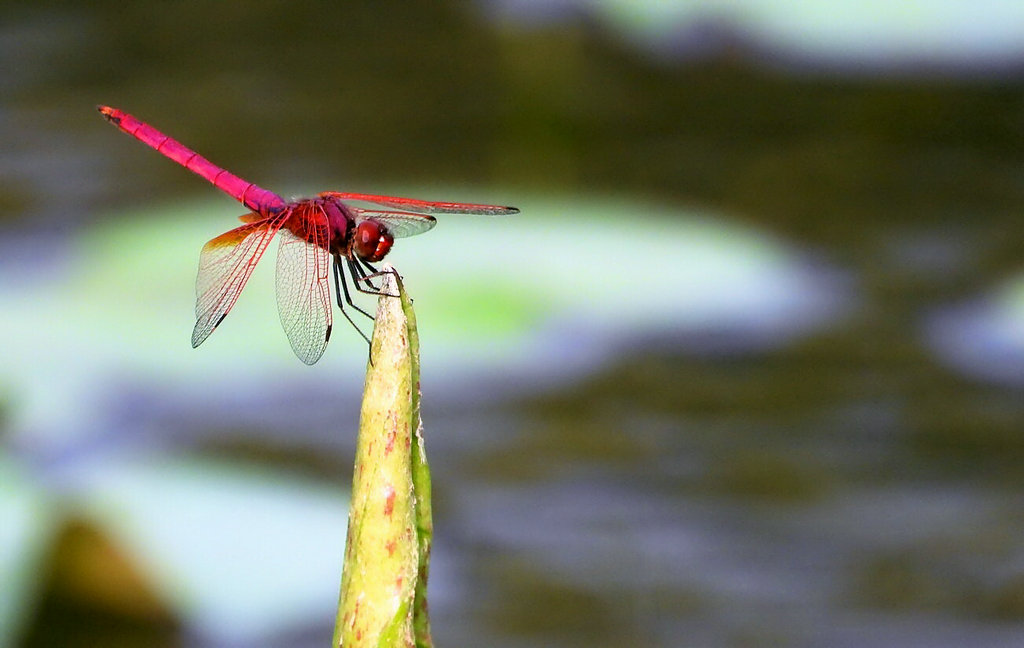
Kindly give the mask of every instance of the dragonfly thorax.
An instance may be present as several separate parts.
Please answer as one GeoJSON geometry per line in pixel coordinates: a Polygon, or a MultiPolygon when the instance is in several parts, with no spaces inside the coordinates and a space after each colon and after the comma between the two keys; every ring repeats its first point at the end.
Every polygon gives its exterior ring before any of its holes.
{"type": "Polygon", "coordinates": [[[330,235],[330,252],[349,257],[355,255],[366,261],[373,262],[380,261],[388,252],[393,244],[393,237],[384,225],[372,219],[357,220],[354,214],[345,204],[331,197],[318,202],[326,217],[330,235]]]}
{"type": "Polygon", "coordinates": [[[331,199],[322,199],[317,201],[326,218],[330,234],[330,252],[343,254],[347,256],[346,252],[354,229],[354,217],[348,211],[343,204],[331,199]]]}

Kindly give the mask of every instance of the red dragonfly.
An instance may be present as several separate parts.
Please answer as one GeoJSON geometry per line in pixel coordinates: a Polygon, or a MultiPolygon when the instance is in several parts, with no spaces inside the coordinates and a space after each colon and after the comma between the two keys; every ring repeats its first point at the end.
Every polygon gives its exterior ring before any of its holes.
{"type": "Polygon", "coordinates": [[[281,322],[295,354],[306,364],[315,364],[325,351],[332,327],[332,309],[328,276],[329,257],[333,257],[333,272],[337,305],[348,321],[365,336],[346,311],[342,301],[369,318],[373,317],[353,303],[345,277],[345,268],[351,274],[354,287],[362,293],[380,294],[371,280],[380,273],[370,264],[385,258],[395,239],[427,232],[437,223],[432,214],[469,214],[502,215],[519,213],[516,207],[427,201],[398,197],[327,191],[316,197],[287,202],[282,197],[245,180],[216,165],[157,129],[118,109],[98,105],[98,110],[109,122],[208,181],[251,210],[239,219],[246,223],[211,240],[202,248],[196,285],[196,322],[192,336],[192,347],[199,347],[230,312],[260,258],[275,235],[280,237],[276,276],[276,295],[281,322]]]}

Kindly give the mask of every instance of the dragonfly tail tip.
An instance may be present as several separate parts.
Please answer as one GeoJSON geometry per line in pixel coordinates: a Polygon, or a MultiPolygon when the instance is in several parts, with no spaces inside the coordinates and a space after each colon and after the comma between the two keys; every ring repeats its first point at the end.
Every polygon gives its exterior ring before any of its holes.
{"type": "Polygon", "coordinates": [[[105,105],[97,105],[97,110],[101,113],[103,117],[109,121],[117,123],[121,120],[115,117],[116,110],[115,109],[105,105]]]}

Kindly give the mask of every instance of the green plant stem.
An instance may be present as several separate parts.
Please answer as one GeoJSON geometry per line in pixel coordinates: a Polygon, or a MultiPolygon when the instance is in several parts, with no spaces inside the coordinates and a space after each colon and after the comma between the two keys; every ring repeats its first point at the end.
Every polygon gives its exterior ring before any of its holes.
{"type": "Polygon", "coordinates": [[[432,529],[430,497],[430,478],[423,443],[420,415],[418,336],[411,303],[399,278],[393,272],[384,276],[383,292],[401,297],[381,297],[378,306],[360,418],[343,574],[333,645],[352,648],[366,646],[432,646],[426,603],[426,590],[432,529]]]}

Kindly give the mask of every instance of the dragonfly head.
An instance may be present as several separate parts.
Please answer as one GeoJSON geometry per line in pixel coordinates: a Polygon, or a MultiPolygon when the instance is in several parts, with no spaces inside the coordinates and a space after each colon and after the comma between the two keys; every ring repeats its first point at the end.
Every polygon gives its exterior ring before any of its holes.
{"type": "Polygon", "coordinates": [[[352,243],[355,253],[362,259],[369,262],[376,262],[384,258],[393,245],[393,237],[383,225],[373,220],[365,220],[358,223],[355,230],[352,243]]]}

